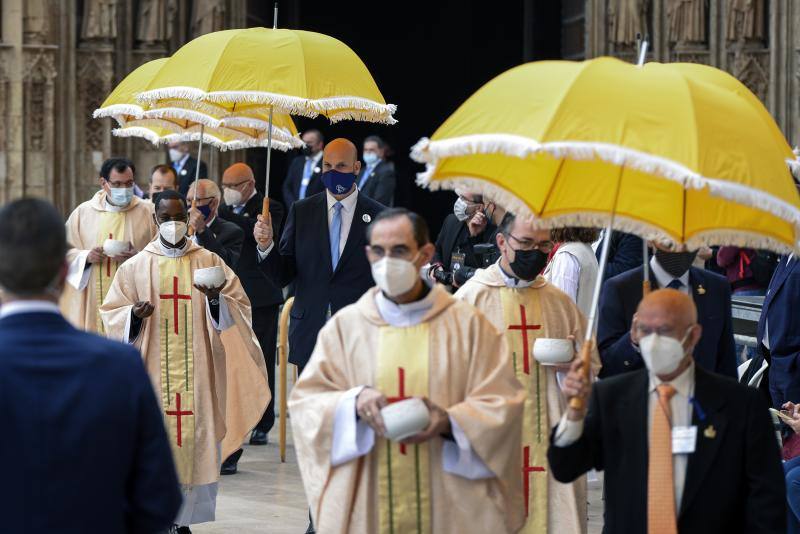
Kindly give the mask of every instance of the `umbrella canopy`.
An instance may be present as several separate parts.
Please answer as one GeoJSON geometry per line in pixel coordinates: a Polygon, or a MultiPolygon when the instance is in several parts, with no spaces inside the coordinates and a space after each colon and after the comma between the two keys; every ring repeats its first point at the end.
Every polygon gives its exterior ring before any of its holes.
{"type": "Polygon", "coordinates": [[[429,165],[418,181],[433,189],[463,186],[484,193],[516,213],[533,215],[538,226],[606,226],[612,218],[614,228],[661,241],[695,247],[706,244],[727,244],[787,251],[797,247],[800,236],[800,200],[786,163],[794,158],[790,147],[764,106],[745,86],[723,71],[702,65],[649,63],[640,68],[609,57],[581,62],[549,61],[526,64],[503,73],[476,92],[428,139],[423,139],[412,149],[412,158],[429,165]]]}
{"type": "Polygon", "coordinates": [[[263,109],[263,105],[272,106],[275,112],[314,117],[321,114],[333,121],[348,119],[394,124],[395,106],[386,103],[365,65],[349,47],[337,39],[314,32],[283,29],[249,28],[214,32],[198,37],[185,45],[163,64],[140,95],[140,101],[157,104],[161,100],[174,98],[215,102],[231,113],[252,106],[263,109]]]}
{"type": "MultiPolygon", "coordinates": [[[[267,145],[267,131],[269,127],[269,112],[262,106],[248,106],[232,113],[223,106],[211,103],[177,99],[165,99],[156,106],[142,105],[135,100],[137,96],[169,58],[161,58],[146,63],[136,69],[120,82],[100,107],[92,113],[95,118],[113,117],[122,128],[115,130],[115,135],[128,136],[141,136],[149,140],[165,140],[168,135],[171,140],[200,140],[201,124],[209,129],[203,138],[223,150],[237,148],[262,147],[267,145]]],[[[277,142],[275,148],[286,150],[303,147],[294,122],[287,114],[273,114],[272,135],[277,142]]]]}

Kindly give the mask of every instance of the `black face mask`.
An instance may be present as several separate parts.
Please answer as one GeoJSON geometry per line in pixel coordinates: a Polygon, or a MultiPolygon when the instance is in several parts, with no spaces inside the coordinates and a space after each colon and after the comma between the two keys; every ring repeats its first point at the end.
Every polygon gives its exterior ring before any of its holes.
{"type": "Polygon", "coordinates": [[[688,271],[697,255],[698,251],[674,252],[666,252],[656,248],[655,257],[660,265],[668,274],[674,278],[678,278],[688,271]]]}
{"type": "Polygon", "coordinates": [[[546,265],[547,259],[547,255],[538,250],[523,250],[511,249],[515,251],[515,260],[509,264],[514,274],[522,280],[529,281],[536,278],[546,265]]]}
{"type": "Polygon", "coordinates": [[[309,146],[306,146],[301,149],[301,154],[305,156],[309,157],[313,155],[313,151],[312,150],[309,146]]]}

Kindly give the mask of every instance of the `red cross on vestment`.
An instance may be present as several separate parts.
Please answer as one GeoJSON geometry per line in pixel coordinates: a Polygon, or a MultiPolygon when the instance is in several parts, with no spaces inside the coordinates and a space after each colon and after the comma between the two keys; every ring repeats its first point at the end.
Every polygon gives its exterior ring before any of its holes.
{"type": "MultiPolygon", "coordinates": [[[[398,367],[398,396],[394,397],[388,397],[387,400],[390,404],[396,402],[410,398],[405,395],[405,369],[401,367],[398,367]]],[[[401,454],[406,454],[406,447],[404,444],[400,444],[400,450],[401,454]]]]}
{"type": "Polygon", "coordinates": [[[159,295],[159,299],[168,299],[173,300],[174,331],[175,335],[179,333],[178,326],[178,305],[180,299],[187,300],[191,300],[191,295],[183,295],[178,293],[178,277],[174,275],[173,280],[173,294],[169,295],[159,295]]]}
{"type": "Polygon", "coordinates": [[[176,409],[171,411],[170,410],[166,411],[166,414],[172,416],[176,416],[177,425],[176,426],[176,442],[178,447],[182,447],[182,417],[185,416],[194,415],[192,411],[181,411],[181,397],[180,393],[176,393],[176,409]]]}
{"type": "MultiPolygon", "coordinates": [[[[107,275],[110,279],[111,273],[110,274],[111,267],[111,258],[107,257],[106,265],[107,275]]],[[[109,232],[109,239],[113,239],[113,234],[109,232]]]]}
{"type": "Polygon", "coordinates": [[[541,325],[535,325],[527,324],[526,319],[526,310],[524,306],[520,304],[520,311],[521,323],[517,325],[509,325],[508,330],[520,330],[522,334],[523,346],[523,354],[524,360],[523,369],[525,374],[530,374],[530,357],[529,353],[530,349],[528,338],[528,331],[541,329],[541,325]]]}
{"type": "Polygon", "coordinates": [[[536,466],[530,466],[530,446],[525,446],[523,452],[524,457],[522,470],[523,474],[523,485],[525,509],[525,516],[528,517],[529,513],[529,504],[530,482],[529,476],[531,472],[543,472],[545,471],[544,467],[536,466]]]}

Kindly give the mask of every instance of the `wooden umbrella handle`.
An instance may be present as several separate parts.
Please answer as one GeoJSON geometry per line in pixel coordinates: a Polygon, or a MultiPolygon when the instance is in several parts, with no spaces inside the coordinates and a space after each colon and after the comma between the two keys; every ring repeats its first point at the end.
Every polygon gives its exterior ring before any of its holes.
{"type": "MultiPolygon", "coordinates": [[[[594,344],[593,338],[585,341],[581,348],[580,357],[582,363],[581,370],[587,382],[590,380],[591,358],[591,354],[594,344]]],[[[569,406],[576,410],[583,410],[585,406],[585,399],[574,397],[569,400],[569,406]]]]}
{"type": "Polygon", "coordinates": [[[270,201],[269,199],[266,195],[263,200],[262,207],[262,217],[266,220],[268,219],[269,215],[269,209],[270,201]]]}
{"type": "Polygon", "coordinates": [[[645,280],[644,279],[642,288],[643,292],[643,297],[647,296],[651,291],[651,284],[650,280],[645,280]]]}

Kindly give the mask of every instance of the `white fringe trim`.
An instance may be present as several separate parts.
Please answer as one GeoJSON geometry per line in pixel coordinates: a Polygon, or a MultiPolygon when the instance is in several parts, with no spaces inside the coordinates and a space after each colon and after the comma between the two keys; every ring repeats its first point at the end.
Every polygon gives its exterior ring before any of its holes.
{"type": "MultiPolygon", "coordinates": [[[[173,133],[160,137],[154,132],[147,127],[135,126],[129,126],[124,128],[117,128],[111,131],[113,135],[119,137],[135,137],[142,138],[156,145],[163,143],[168,143],[182,141],[188,142],[199,141],[200,137],[200,132],[179,132],[173,133]]],[[[207,132],[203,134],[203,142],[214,146],[221,151],[234,150],[260,147],[265,148],[268,140],[264,139],[235,140],[226,142],[207,132]]],[[[284,152],[294,148],[291,144],[273,138],[272,143],[272,148],[284,152]]]]}
{"type": "Polygon", "coordinates": [[[186,120],[201,124],[211,128],[219,128],[221,125],[221,120],[201,112],[189,109],[171,107],[155,108],[146,110],[143,114],[143,118],[170,119],[186,120]]]}
{"type": "Polygon", "coordinates": [[[133,104],[116,104],[94,110],[92,116],[94,118],[113,117],[119,115],[125,115],[132,116],[136,118],[141,118],[144,111],[143,107],[133,104]]]}
{"type": "Polygon", "coordinates": [[[766,192],[731,182],[703,176],[672,160],[625,147],[604,143],[580,142],[559,142],[541,143],[525,137],[508,134],[478,134],[436,141],[423,138],[411,148],[411,156],[415,161],[428,163],[428,169],[417,178],[420,185],[426,185],[435,171],[436,164],[439,159],[477,154],[501,153],[512,157],[524,158],[544,151],[556,158],[568,158],[576,160],[586,160],[599,159],[618,166],[624,166],[653,175],[657,175],[682,184],[684,188],[700,189],[707,188],[712,195],[723,198],[770,213],[800,228],[800,209],[793,205],[766,192]]]}
{"type": "Polygon", "coordinates": [[[364,98],[352,96],[343,96],[320,99],[309,99],[275,93],[255,91],[225,91],[205,92],[197,88],[176,86],[141,92],[136,97],[138,102],[154,104],[159,100],[170,99],[183,99],[195,101],[245,103],[261,104],[273,107],[275,112],[297,115],[313,118],[321,113],[342,120],[348,118],[356,118],[364,121],[394,124],[392,115],[396,112],[396,106],[391,104],[383,104],[364,98]]]}
{"type": "MultiPolygon", "coordinates": [[[[432,190],[453,190],[458,189],[485,196],[508,211],[526,219],[535,227],[545,229],[573,226],[604,228],[608,225],[611,215],[603,212],[582,212],[539,218],[532,208],[512,192],[498,185],[479,178],[465,176],[453,177],[444,180],[430,181],[430,174],[433,170],[430,166],[428,171],[418,174],[417,183],[432,190]]],[[[800,241],[796,245],[796,250],[788,246],[781,240],[768,236],[731,228],[722,228],[698,233],[684,243],[692,250],[701,246],[726,245],[760,249],[767,249],[782,253],[800,253],[800,241]]],[[[647,240],[656,241],[669,245],[681,245],[679,241],[663,229],[645,222],[618,215],[614,218],[613,229],[635,234],[647,240]]],[[[800,227],[794,234],[800,237],[800,227]]]]}

